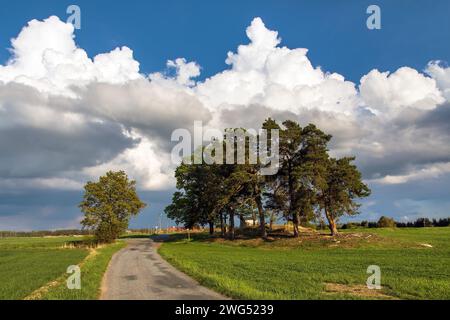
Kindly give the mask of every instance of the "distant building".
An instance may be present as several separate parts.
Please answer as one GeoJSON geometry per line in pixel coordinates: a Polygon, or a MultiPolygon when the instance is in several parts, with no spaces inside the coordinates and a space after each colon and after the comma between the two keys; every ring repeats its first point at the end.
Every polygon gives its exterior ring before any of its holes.
{"type": "Polygon", "coordinates": [[[253,219],[248,219],[250,220],[245,220],[245,225],[248,226],[259,226],[259,221],[256,220],[255,222],[253,219]]]}

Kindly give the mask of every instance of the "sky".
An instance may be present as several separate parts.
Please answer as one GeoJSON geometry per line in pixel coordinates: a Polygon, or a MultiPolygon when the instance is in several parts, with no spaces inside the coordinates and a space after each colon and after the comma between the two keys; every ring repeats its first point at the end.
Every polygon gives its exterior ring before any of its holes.
{"type": "Polygon", "coordinates": [[[269,115],[280,121],[294,118],[304,125],[311,121],[334,136],[331,151],[334,156],[356,155],[357,163],[373,192],[371,197],[363,201],[362,214],[356,219],[376,219],[385,214],[405,222],[425,215],[433,218],[450,216],[450,125],[450,44],[448,40],[450,3],[446,1],[380,1],[216,1],[46,1],[34,2],[17,0],[3,4],[0,16],[0,230],[16,230],[78,228],[81,215],[77,206],[81,198],[83,184],[111,169],[123,169],[138,182],[139,195],[151,206],[130,224],[135,228],[156,226],[175,188],[173,171],[176,166],[170,159],[171,133],[178,128],[191,128],[195,121],[202,121],[206,127],[222,129],[231,126],[257,128],[269,115]],[[368,30],[366,7],[375,3],[381,8],[381,30],[368,30]],[[65,12],[72,3],[81,8],[81,29],[77,30],[66,22],[70,15],[65,12]]]}

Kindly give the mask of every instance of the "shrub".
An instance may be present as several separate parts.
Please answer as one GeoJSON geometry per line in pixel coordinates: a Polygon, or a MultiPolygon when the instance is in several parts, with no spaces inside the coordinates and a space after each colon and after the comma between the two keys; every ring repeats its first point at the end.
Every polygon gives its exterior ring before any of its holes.
{"type": "Polygon", "coordinates": [[[360,226],[359,225],[358,223],[350,222],[351,223],[347,223],[342,226],[342,229],[354,229],[360,226]]]}
{"type": "Polygon", "coordinates": [[[396,223],[394,220],[394,219],[384,216],[382,216],[379,220],[377,224],[378,227],[381,228],[392,228],[396,227],[396,223]]]}
{"type": "Polygon", "coordinates": [[[377,228],[378,226],[376,222],[369,222],[368,225],[369,228],[377,228]]]}

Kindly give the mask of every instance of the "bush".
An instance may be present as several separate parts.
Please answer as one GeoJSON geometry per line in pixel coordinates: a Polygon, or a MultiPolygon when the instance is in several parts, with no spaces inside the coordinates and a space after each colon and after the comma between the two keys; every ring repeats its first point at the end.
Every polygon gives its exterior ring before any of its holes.
{"type": "Polygon", "coordinates": [[[359,225],[358,223],[350,222],[351,223],[344,224],[342,227],[342,229],[354,229],[360,226],[359,225]]]}
{"type": "Polygon", "coordinates": [[[396,223],[394,220],[394,219],[384,216],[382,216],[379,220],[377,224],[378,227],[381,228],[392,228],[396,227],[396,223]]]}

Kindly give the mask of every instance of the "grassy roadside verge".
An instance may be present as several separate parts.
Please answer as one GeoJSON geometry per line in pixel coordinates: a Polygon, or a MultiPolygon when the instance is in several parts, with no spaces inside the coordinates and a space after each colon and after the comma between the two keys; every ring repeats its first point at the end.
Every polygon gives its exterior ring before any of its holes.
{"type": "Polygon", "coordinates": [[[48,288],[37,298],[44,300],[95,300],[99,298],[103,276],[113,255],[127,245],[124,241],[117,241],[116,243],[95,249],[80,265],[81,267],[81,290],[70,290],[67,288],[66,281],[69,275],[65,275],[57,279],[55,284],[48,288]]]}

